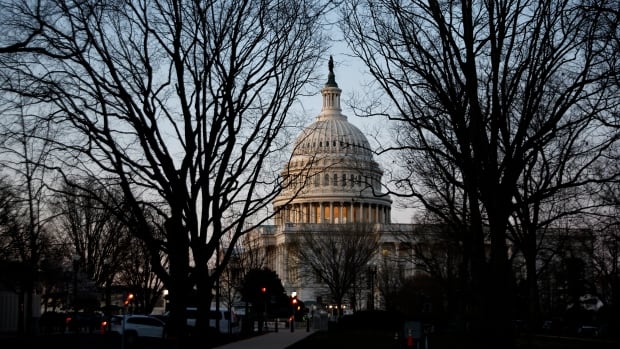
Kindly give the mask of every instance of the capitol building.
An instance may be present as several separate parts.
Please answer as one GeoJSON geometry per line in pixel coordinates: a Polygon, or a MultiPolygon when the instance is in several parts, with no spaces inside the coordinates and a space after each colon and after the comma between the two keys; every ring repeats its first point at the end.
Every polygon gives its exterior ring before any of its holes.
{"type": "MultiPolygon", "coordinates": [[[[458,278],[463,254],[460,237],[454,235],[459,227],[451,227],[444,224],[396,224],[391,221],[392,200],[382,185],[384,171],[375,159],[367,138],[342,112],[340,100],[341,95],[330,58],[328,80],[321,90],[322,109],[313,122],[302,130],[293,144],[291,156],[280,172],[283,179],[283,189],[272,203],[274,211],[273,225],[263,225],[244,236],[244,251],[254,250],[261,267],[269,268],[278,275],[287,294],[294,294],[313,309],[327,309],[336,305],[355,311],[369,309],[391,309],[394,305],[394,292],[416,277],[446,274],[458,278]],[[355,234],[373,236],[376,242],[368,256],[356,269],[352,288],[341,299],[336,299],[334,288],[324,275],[351,272],[346,268],[333,268],[334,264],[318,267],[302,257],[307,249],[324,257],[335,256],[347,257],[347,239],[356,240],[355,234]],[[346,236],[338,246],[322,245],[316,242],[333,236],[346,236]],[[306,236],[315,236],[314,243],[307,243],[306,236]]],[[[549,313],[564,296],[560,286],[563,281],[555,275],[566,259],[578,257],[585,261],[592,256],[584,243],[595,236],[588,229],[547,229],[544,244],[553,255],[553,268],[538,280],[544,286],[539,293],[549,313]]],[[[526,275],[524,255],[507,240],[508,251],[515,274],[515,282],[522,282],[526,275]]],[[[490,250],[490,241],[485,241],[487,257],[490,250]]]]}
{"type": "MultiPolygon", "coordinates": [[[[383,170],[375,160],[367,138],[355,125],[351,124],[342,112],[340,101],[341,91],[336,81],[331,57],[327,82],[321,90],[322,98],[322,108],[316,119],[299,134],[295,142],[290,159],[281,172],[285,188],[273,202],[275,214],[274,225],[261,226],[246,237],[246,243],[257,247],[261,252],[264,266],[276,272],[288,294],[295,292],[298,298],[309,304],[329,302],[329,293],[324,285],[307,275],[292,246],[299,234],[328,234],[333,231],[342,231],[343,227],[365,226],[378,236],[378,249],[369,263],[376,269],[381,266],[380,260],[389,256],[410,256],[409,245],[398,236],[412,230],[412,225],[391,223],[391,198],[383,191],[381,185],[383,170]]],[[[368,299],[372,300],[374,307],[381,308],[380,288],[374,286],[369,288],[367,283],[363,283],[365,294],[359,297],[357,308],[368,308],[368,299]]],[[[400,270],[410,270],[413,274],[413,266],[405,267],[400,270]]],[[[403,264],[408,259],[403,257],[403,264]]]]}

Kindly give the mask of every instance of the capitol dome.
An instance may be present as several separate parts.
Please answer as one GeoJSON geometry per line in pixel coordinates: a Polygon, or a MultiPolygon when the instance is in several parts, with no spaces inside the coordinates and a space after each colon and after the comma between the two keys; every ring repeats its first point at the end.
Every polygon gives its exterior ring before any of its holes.
{"type": "Polygon", "coordinates": [[[304,129],[296,139],[290,160],[283,170],[284,190],[272,203],[276,212],[276,224],[291,223],[345,223],[349,222],[390,223],[391,200],[387,194],[382,193],[381,180],[383,172],[375,160],[366,136],[342,114],[340,104],[341,90],[336,83],[333,68],[333,62],[330,57],[328,80],[321,92],[323,100],[322,109],[315,121],[304,129]]]}
{"type": "Polygon", "coordinates": [[[293,153],[293,161],[315,156],[317,154],[330,154],[339,157],[343,155],[353,156],[357,159],[371,162],[373,157],[368,140],[360,130],[354,125],[348,122],[346,116],[341,114],[331,115],[326,115],[321,113],[313,124],[305,128],[295,142],[293,153]]]}

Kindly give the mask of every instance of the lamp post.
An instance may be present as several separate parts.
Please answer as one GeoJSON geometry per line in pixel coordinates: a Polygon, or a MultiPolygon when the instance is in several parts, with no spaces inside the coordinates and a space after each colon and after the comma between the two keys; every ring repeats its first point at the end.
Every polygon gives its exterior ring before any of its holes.
{"type": "Polygon", "coordinates": [[[76,254],[72,256],[73,266],[73,272],[74,276],[73,283],[73,308],[77,313],[78,307],[77,309],[78,291],[78,278],[79,266],[79,262],[81,258],[79,255],[76,254]]]}
{"type": "Polygon", "coordinates": [[[368,305],[369,310],[374,310],[374,292],[375,280],[377,269],[376,265],[372,264],[370,264],[368,268],[368,278],[369,284],[368,286],[370,290],[369,294],[368,305]]]}
{"type": "Polygon", "coordinates": [[[104,292],[106,313],[110,311],[111,299],[111,294],[110,290],[111,278],[110,274],[111,268],[111,261],[108,257],[103,260],[104,268],[103,274],[104,280],[104,292]]]}
{"type": "Polygon", "coordinates": [[[259,321],[259,333],[262,333],[265,326],[266,321],[267,317],[267,288],[265,287],[261,287],[261,293],[263,300],[263,308],[262,317],[259,321]]]}
{"type": "Polygon", "coordinates": [[[125,295],[123,311],[122,323],[121,344],[121,349],[125,349],[125,342],[126,338],[125,333],[125,329],[128,311],[129,306],[131,302],[134,298],[134,294],[133,293],[129,293],[125,295]]]}

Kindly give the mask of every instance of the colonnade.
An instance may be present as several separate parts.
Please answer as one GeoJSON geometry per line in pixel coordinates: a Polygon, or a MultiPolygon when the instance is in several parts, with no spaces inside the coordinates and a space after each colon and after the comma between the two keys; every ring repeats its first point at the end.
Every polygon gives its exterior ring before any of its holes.
{"type": "Polygon", "coordinates": [[[391,206],[373,203],[353,202],[320,202],[318,203],[298,203],[290,204],[285,208],[280,211],[276,218],[276,225],[288,223],[331,223],[335,224],[344,223],[382,223],[386,224],[390,223],[391,206]]]}

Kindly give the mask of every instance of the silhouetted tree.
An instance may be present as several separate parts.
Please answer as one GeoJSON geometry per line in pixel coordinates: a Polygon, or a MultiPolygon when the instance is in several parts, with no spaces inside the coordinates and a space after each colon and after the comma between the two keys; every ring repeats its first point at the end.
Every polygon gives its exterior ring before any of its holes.
{"type": "Polygon", "coordinates": [[[285,305],[289,305],[287,299],[281,280],[275,272],[267,268],[260,269],[251,269],[246,273],[239,290],[242,300],[251,304],[252,314],[258,316],[259,324],[259,331],[262,331],[264,325],[265,317],[271,314],[279,315],[279,312],[283,305],[283,299],[285,305]]]}
{"type": "MultiPolygon", "coordinates": [[[[49,207],[50,186],[53,180],[49,168],[53,162],[52,151],[58,128],[48,120],[38,118],[38,109],[30,98],[9,93],[0,97],[0,109],[3,117],[0,123],[0,133],[2,137],[0,144],[0,170],[12,178],[14,208],[19,209],[10,237],[15,257],[30,270],[24,275],[21,296],[25,297],[19,309],[33,309],[40,264],[49,249],[52,237],[50,224],[52,217],[49,207]]],[[[19,321],[21,333],[36,333],[36,321],[32,319],[32,311],[22,311],[26,321],[19,321]]],[[[25,82],[18,73],[11,82],[19,86],[25,82]]]]}
{"type": "Polygon", "coordinates": [[[113,179],[122,190],[127,209],[128,225],[140,229],[133,232],[146,243],[153,269],[169,291],[171,317],[169,321],[172,336],[183,329],[187,295],[196,287],[199,298],[197,326],[206,330],[212,291],[233,251],[226,249],[215,268],[209,269],[209,262],[216,255],[224,237],[231,246],[246,232],[270,218],[269,207],[281,184],[277,173],[268,170],[289,144],[284,130],[290,109],[307,84],[312,82],[323,39],[320,28],[324,5],[319,1],[288,2],[274,1],[245,1],[185,2],[162,0],[139,3],[131,1],[65,3],[51,0],[46,2],[50,15],[42,16],[36,10],[36,4],[25,3],[15,11],[9,29],[17,31],[30,27],[30,23],[42,23],[43,32],[37,35],[37,42],[43,49],[15,56],[10,70],[28,77],[28,87],[3,84],[2,89],[29,95],[48,108],[47,114],[76,132],[57,146],[63,149],[65,163],[55,168],[65,175],[80,173],[85,176],[113,179]],[[157,214],[164,225],[163,236],[152,236],[147,211],[157,214]],[[160,251],[169,256],[167,267],[161,263],[160,251]],[[254,219],[260,212],[265,218],[254,219]]]}
{"type": "Polygon", "coordinates": [[[292,252],[288,267],[297,268],[301,273],[302,277],[307,278],[309,282],[323,284],[328,288],[330,296],[337,306],[340,317],[342,313],[342,306],[347,295],[352,293],[356,284],[363,280],[368,267],[379,246],[379,237],[372,224],[360,223],[322,225],[321,231],[300,231],[294,236],[291,245],[292,252]]]}
{"type": "MultiPolygon", "coordinates": [[[[506,347],[511,345],[511,314],[501,305],[512,296],[512,278],[508,256],[507,233],[521,177],[527,175],[527,164],[540,155],[539,149],[568,133],[573,133],[576,137],[567,150],[583,154],[579,159],[587,162],[600,155],[616,138],[609,136],[607,125],[617,107],[619,98],[614,81],[615,61],[610,59],[611,35],[601,35],[610,29],[585,1],[525,1],[521,2],[431,1],[354,1],[346,2],[342,23],[349,46],[364,63],[382,92],[381,99],[370,99],[374,104],[358,106],[364,114],[380,114],[395,120],[398,127],[393,143],[384,146],[411,154],[404,163],[404,176],[397,174],[393,183],[402,195],[407,194],[428,204],[429,189],[418,175],[417,166],[420,162],[434,163],[435,177],[448,180],[456,198],[466,209],[462,241],[469,289],[464,291],[469,304],[467,316],[474,322],[476,345],[482,347],[506,347]]],[[[584,172],[586,178],[594,173],[584,172]]]]}

